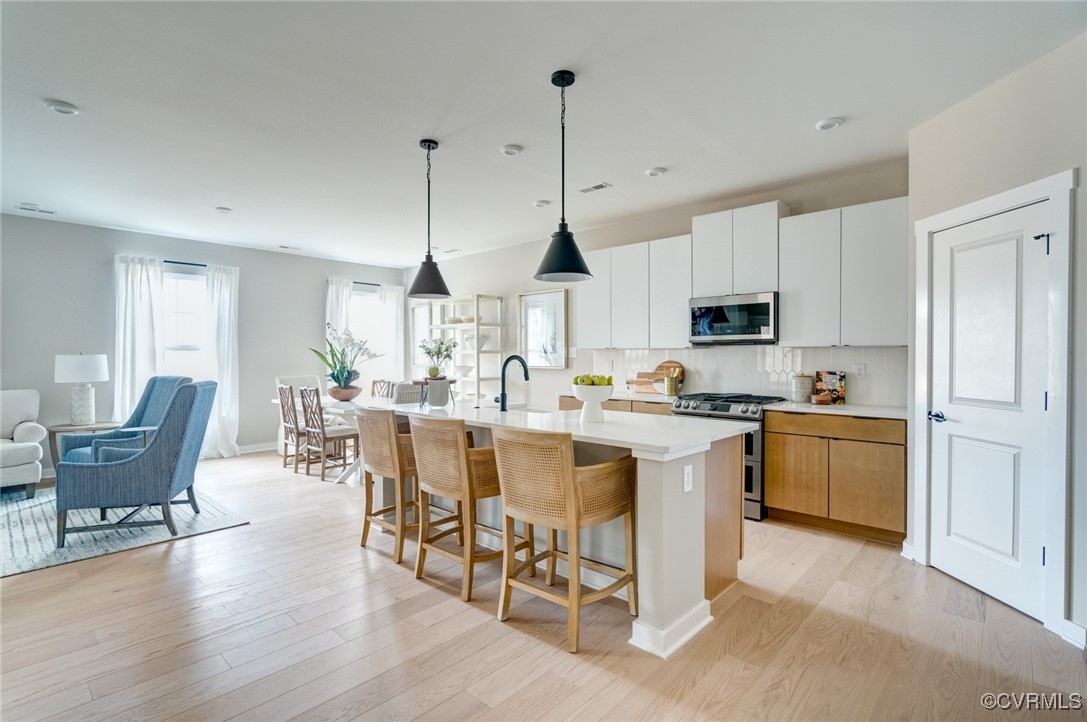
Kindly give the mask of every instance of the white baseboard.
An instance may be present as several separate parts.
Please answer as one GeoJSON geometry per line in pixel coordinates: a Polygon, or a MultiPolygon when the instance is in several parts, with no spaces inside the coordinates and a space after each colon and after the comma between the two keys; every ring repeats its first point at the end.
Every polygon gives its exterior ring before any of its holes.
{"type": "Polygon", "coordinates": [[[241,454],[246,454],[277,450],[278,451],[276,442],[266,443],[241,446],[239,448],[241,454]]]}
{"type": "Polygon", "coordinates": [[[643,650],[665,659],[678,650],[713,620],[709,600],[703,600],[680,619],[666,629],[661,630],[647,625],[639,619],[634,620],[630,644],[643,650]]]}
{"type": "Polygon", "coordinates": [[[1087,628],[1081,626],[1070,620],[1065,620],[1061,634],[1064,639],[1071,644],[1081,649],[1087,648],[1087,628]]]}
{"type": "Polygon", "coordinates": [[[913,545],[903,542],[901,549],[901,555],[906,558],[912,561],[916,561],[913,545]]]}

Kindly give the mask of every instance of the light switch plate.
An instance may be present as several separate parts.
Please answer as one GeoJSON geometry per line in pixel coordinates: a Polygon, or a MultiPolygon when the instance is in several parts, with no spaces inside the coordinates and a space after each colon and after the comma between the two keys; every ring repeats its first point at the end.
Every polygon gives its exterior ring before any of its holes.
{"type": "Polygon", "coordinates": [[[683,467],[683,489],[684,493],[692,492],[693,488],[693,465],[688,464],[683,467]]]}
{"type": "Polygon", "coordinates": [[[568,355],[570,359],[576,358],[577,354],[577,348],[575,347],[570,347],[568,351],[568,355]]]}
{"type": "Polygon", "coordinates": [[[866,363],[853,363],[853,376],[856,378],[861,379],[866,377],[866,363]]]}

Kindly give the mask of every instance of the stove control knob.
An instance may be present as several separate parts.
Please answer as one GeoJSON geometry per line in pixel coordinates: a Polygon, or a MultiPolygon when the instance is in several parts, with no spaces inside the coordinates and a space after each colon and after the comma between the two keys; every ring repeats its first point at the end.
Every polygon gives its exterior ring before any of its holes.
{"type": "Polygon", "coordinates": [[[686,409],[690,408],[690,402],[688,401],[679,402],[677,399],[677,405],[681,405],[682,408],[686,409]]]}
{"type": "Polygon", "coordinates": [[[739,408],[739,413],[743,414],[747,414],[749,410],[749,406],[746,404],[742,404],[739,408]]]}

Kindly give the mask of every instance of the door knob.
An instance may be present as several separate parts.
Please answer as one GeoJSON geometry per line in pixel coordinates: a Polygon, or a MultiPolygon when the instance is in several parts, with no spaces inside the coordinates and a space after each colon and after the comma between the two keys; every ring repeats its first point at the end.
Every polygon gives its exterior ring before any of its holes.
{"type": "Polygon", "coordinates": [[[942,423],[946,421],[946,418],[943,412],[934,412],[930,411],[927,418],[937,423],[942,423]]]}

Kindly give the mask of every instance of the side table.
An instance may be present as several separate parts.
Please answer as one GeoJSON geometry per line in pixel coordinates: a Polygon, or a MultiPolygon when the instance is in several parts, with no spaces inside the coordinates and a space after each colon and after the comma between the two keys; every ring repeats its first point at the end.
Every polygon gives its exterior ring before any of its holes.
{"type": "Polygon", "coordinates": [[[95,433],[101,431],[106,431],[115,429],[121,426],[121,422],[106,421],[84,425],[60,424],[47,427],[49,446],[54,468],[59,461],[59,453],[57,443],[57,435],[64,433],[95,433]]]}

